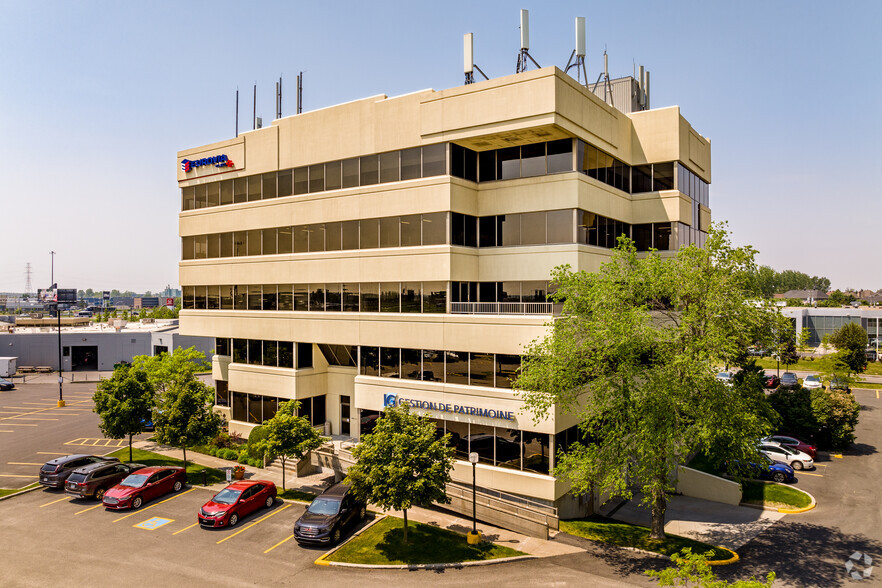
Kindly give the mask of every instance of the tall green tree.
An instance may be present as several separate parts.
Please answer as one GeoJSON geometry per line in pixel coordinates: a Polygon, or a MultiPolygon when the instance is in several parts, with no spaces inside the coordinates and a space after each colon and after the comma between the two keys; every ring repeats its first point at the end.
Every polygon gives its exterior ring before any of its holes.
{"type": "Polygon", "coordinates": [[[404,542],[407,543],[407,510],[415,504],[450,503],[446,493],[446,485],[450,480],[450,471],[453,466],[453,448],[449,446],[449,433],[438,439],[435,424],[427,417],[423,417],[410,413],[408,405],[386,408],[372,433],[365,435],[352,452],[357,462],[349,468],[346,482],[351,484],[353,493],[366,502],[377,504],[384,510],[402,510],[404,514],[404,542]]]}
{"type": "Polygon", "coordinates": [[[190,347],[185,349],[178,347],[173,354],[163,353],[153,356],[135,356],[132,361],[132,366],[136,369],[144,371],[156,391],[157,395],[161,395],[170,387],[176,383],[194,379],[197,373],[210,370],[211,366],[206,360],[205,355],[194,347],[190,347]]]}
{"type": "Polygon", "coordinates": [[[282,486],[285,490],[286,474],[285,469],[287,460],[291,458],[302,459],[308,452],[321,446],[323,442],[321,435],[312,426],[307,418],[295,415],[301,404],[294,399],[281,405],[274,416],[262,424],[263,436],[256,443],[256,450],[261,454],[270,459],[280,458],[282,467],[282,486]]]}
{"type": "Polygon", "coordinates": [[[868,338],[866,330],[858,323],[846,323],[831,335],[829,341],[837,350],[838,354],[844,362],[853,373],[861,373],[865,370],[867,365],[866,350],[868,342],[868,338]]]}
{"type": "Polygon", "coordinates": [[[575,443],[558,456],[555,474],[570,481],[575,494],[599,493],[631,498],[632,483],[642,489],[642,503],[652,510],[652,538],[663,538],[665,514],[673,470],[701,447],[713,447],[735,460],[749,461],[756,458],[756,440],[771,429],[763,399],[715,380],[715,366],[734,364],[751,345],[769,346],[785,320],[771,307],[756,303],[754,249],[733,247],[725,230],[713,227],[703,250],[694,246],[681,248],[673,259],[654,252],[639,257],[631,241],[624,238],[598,273],[573,272],[566,266],[554,269],[552,278],[559,287],[553,298],[564,305],[562,315],[550,325],[550,333],[528,347],[515,386],[522,391],[527,406],[539,420],[553,407],[577,415],[585,441],[575,443]]]}
{"type": "Polygon", "coordinates": [[[186,451],[188,447],[205,443],[220,432],[224,419],[213,411],[214,397],[214,389],[192,376],[172,382],[157,398],[157,403],[153,415],[156,440],[160,443],[183,449],[185,469],[187,464],[186,451]]]}
{"type": "Polygon", "coordinates": [[[129,461],[132,462],[132,437],[145,431],[145,423],[151,418],[151,413],[154,403],[154,389],[143,371],[132,369],[128,366],[121,365],[114,370],[111,378],[100,381],[93,396],[94,410],[100,417],[99,427],[106,438],[117,439],[128,438],[129,452],[129,461]]]}

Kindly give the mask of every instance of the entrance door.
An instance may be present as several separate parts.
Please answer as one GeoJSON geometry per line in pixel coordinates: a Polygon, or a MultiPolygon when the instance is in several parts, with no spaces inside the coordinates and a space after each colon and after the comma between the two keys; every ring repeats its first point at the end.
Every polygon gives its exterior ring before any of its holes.
{"type": "Polygon", "coordinates": [[[341,396],[341,435],[350,435],[350,417],[351,405],[350,396],[341,396]]]}
{"type": "Polygon", "coordinates": [[[72,371],[97,371],[98,367],[98,346],[71,346],[71,363],[72,371]]]}

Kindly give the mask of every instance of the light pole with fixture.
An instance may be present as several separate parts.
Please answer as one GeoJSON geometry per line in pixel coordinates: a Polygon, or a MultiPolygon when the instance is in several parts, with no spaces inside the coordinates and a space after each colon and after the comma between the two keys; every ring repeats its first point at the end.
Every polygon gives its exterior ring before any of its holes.
{"type": "Polygon", "coordinates": [[[469,452],[469,461],[473,467],[473,493],[473,530],[467,534],[467,540],[468,544],[473,545],[480,543],[482,537],[476,528],[476,466],[479,460],[479,454],[476,452],[469,452]]]}

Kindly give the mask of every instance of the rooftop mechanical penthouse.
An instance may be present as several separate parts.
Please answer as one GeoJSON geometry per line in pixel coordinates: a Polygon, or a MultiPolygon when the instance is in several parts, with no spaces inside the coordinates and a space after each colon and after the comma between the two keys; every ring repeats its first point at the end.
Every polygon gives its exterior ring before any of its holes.
{"type": "Polygon", "coordinates": [[[568,494],[568,486],[550,475],[555,453],[576,439],[575,418],[557,411],[536,424],[511,386],[525,345],[542,334],[556,311],[547,298],[551,268],[563,264],[593,272],[607,260],[619,234],[629,235],[640,249],[676,250],[681,244],[703,243],[709,224],[710,142],[695,131],[676,106],[626,113],[612,107],[554,66],[441,91],[426,90],[391,98],[382,95],[283,118],[236,138],[179,152],[176,165],[182,199],[180,280],[185,294],[180,326],[182,334],[216,338],[213,372],[218,384],[216,407],[229,418],[231,430],[245,433],[274,414],[280,402],[297,398],[312,424],[355,439],[370,429],[386,405],[408,403],[417,413],[430,414],[456,447],[455,481],[472,482],[468,452],[478,452],[477,486],[574,513],[590,508],[568,494]],[[235,166],[181,166],[183,160],[198,161],[223,154],[235,166]]]}

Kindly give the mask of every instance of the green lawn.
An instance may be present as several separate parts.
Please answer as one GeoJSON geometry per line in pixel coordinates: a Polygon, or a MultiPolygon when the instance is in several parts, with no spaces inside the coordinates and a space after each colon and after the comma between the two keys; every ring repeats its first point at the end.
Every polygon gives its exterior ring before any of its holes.
{"type": "MultiPolygon", "coordinates": [[[[800,359],[797,363],[787,366],[780,364],[781,372],[796,370],[801,371],[818,372],[820,368],[820,359],[809,360],[805,359],[800,359]]],[[[756,364],[767,370],[775,370],[778,366],[776,359],[768,358],[756,358],[756,364]]],[[[867,367],[864,373],[870,375],[882,375],[882,362],[868,362],[867,367]]]]}
{"type": "Polygon", "coordinates": [[[415,564],[435,564],[485,560],[526,555],[511,548],[483,542],[478,545],[468,545],[466,536],[441,528],[412,521],[408,522],[408,544],[403,544],[403,519],[389,516],[379,521],[327,558],[330,561],[376,565],[415,564]]]}
{"type": "MultiPolygon", "coordinates": [[[[212,484],[226,481],[226,475],[224,471],[195,464],[188,459],[187,466],[188,481],[192,484],[202,484],[202,471],[207,470],[207,483],[212,484]]],[[[133,448],[133,462],[140,463],[150,466],[158,466],[162,465],[183,466],[183,461],[145,450],[133,448]]],[[[128,461],[129,453],[128,446],[110,454],[111,457],[116,457],[123,461],[128,461]]]]}
{"type": "Polygon", "coordinates": [[[811,498],[805,493],[790,487],[777,484],[766,483],[752,480],[746,480],[742,482],[743,494],[742,500],[752,504],[796,508],[803,508],[811,505],[811,498]]]}
{"type": "Polygon", "coordinates": [[[15,489],[0,489],[0,497],[6,496],[12,494],[28,489],[33,488],[39,485],[38,483],[33,483],[23,488],[15,489]]]}
{"type": "Polygon", "coordinates": [[[281,498],[301,501],[306,502],[311,502],[316,496],[316,494],[301,491],[293,489],[288,489],[284,491],[279,490],[277,495],[281,498]]]}
{"type": "Polygon", "coordinates": [[[732,552],[711,545],[675,535],[668,534],[664,540],[653,540],[649,538],[650,528],[624,523],[608,518],[597,516],[592,516],[582,519],[560,521],[560,530],[569,534],[604,543],[637,548],[669,556],[687,547],[691,548],[693,553],[705,553],[710,550],[714,552],[709,561],[729,560],[732,556],[732,552]]]}

